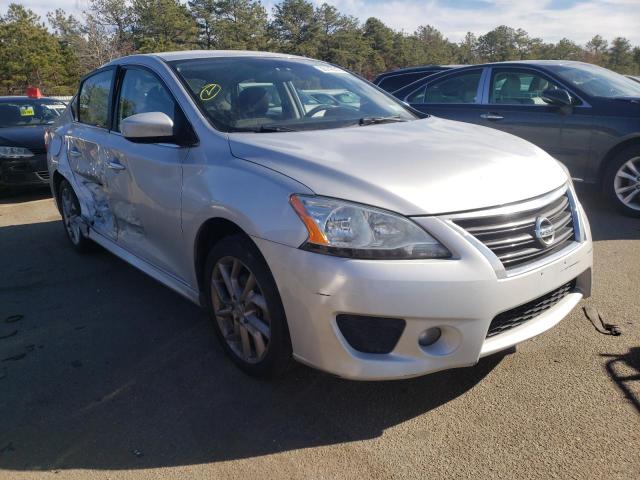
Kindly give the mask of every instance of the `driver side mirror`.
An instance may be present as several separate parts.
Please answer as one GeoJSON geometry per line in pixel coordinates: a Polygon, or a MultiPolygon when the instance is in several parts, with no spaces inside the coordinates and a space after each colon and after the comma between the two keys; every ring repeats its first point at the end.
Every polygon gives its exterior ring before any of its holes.
{"type": "Polygon", "coordinates": [[[572,105],[572,99],[570,95],[566,90],[562,89],[547,89],[542,92],[541,97],[543,101],[550,105],[564,107],[572,105]]]}
{"type": "Polygon", "coordinates": [[[120,129],[123,136],[132,142],[143,143],[159,143],[163,142],[172,143],[177,143],[174,132],[174,122],[169,116],[161,112],[147,112],[132,115],[124,119],[120,123],[120,129]]]}

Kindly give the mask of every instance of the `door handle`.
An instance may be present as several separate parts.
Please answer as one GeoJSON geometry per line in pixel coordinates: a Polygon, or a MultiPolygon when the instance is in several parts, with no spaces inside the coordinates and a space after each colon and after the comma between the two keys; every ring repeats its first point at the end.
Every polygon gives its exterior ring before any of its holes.
{"type": "Polygon", "coordinates": [[[498,120],[502,120],[504,117],[500,115],[493,113],[485,113],[480,115],[480,117],[484,119],[494,121],[498,120]]]}
{"type": "Polygon", "coordinates": [[[126,167],[120,163],[115,161],[111,161],[107,163],[107,167],[110,169],[117,171],[121,171],[126,169],[126,167]]]}

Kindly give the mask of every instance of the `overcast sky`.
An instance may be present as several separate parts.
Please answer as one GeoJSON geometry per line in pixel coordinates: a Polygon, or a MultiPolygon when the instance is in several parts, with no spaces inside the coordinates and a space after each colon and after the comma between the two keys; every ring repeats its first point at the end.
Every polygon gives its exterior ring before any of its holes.
{"type": "MultiPolygon", "coordinates": [[[[342,12],[356,16],[363,21],[370,16],[377,17],[391,27],[410,33],[419,25],[430,24],[442,31],[450,40],[459,41],[468,30],[480,35],[501,24],[524,29],[532,35],[554,42],[565,36],[579,43],[585,43],[597,33],[609,40],[617,36],[625,36],[635,45],[640,45],[640,0],[547,0],[527,1],[483,0],[312,0],[314,4],[328,3],[334,5],[342,12]]],[[[72,13],[80,13],[86,6],[87,0],[26,0],[22,3],[44,17],[47,11],[57,7],[72,13]]],[[[262,0],[269,13],[277,0],[262,0]]],[[[0,11],[5,12],[11,0],[0,0],[0,11]]]]}

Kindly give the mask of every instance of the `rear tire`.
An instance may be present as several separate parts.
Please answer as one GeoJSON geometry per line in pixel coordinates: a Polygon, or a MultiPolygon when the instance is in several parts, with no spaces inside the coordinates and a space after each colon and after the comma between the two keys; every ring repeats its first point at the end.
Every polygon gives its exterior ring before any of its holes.
{"type": "Polygon", "coordinates": [[[62,180],[59,185],[59,189],[58,199],[61,211],[64,229],[68,239],[75,251],[79,253],[86,253],[93,250],[95,244],[83,234],[80,227],[81,217],[81,210],[79,202],[73,189],[67,180],[62,180]]]}
{"type": "Polygon", "coordinates": [[[640,145],[636,145],[625,149],[614,157],[612,161],[607,165],[603,179],[603,190],[606,195],[619,211],[629,216],[640,217],[640,145]]]}
{"type": "Polygon", "coordinates": [[[239,234],[223,238],[211,250],[206,260],[204,289],[208,312],[222,346],[234,362],[247,374],[262,378],[272,378],[282,375],[290,365],[292,354],[291,342],[285,313],[275,281],[267,264],[257,248],[249,238],[239,234]]]}

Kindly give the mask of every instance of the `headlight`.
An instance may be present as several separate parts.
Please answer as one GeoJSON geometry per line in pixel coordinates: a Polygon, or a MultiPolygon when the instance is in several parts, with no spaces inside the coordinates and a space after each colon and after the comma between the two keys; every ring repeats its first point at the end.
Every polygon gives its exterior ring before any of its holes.
{"type": "Polygon", "coordinates": [[[330,198],[315,196],[291,195],[290,203],[305,225],[309,234],[308,240],[301,248],[308,250],[338,256],[363,259],[412,259],[451,258],[451,253],[442,244],[417,225],[407,218],[387,211],[330,198]]]}
{"type": "Polygon", "coordinates": [[[34,154],[26,148],[20,147],[4,146],[0,146],[0,158],[26,158],[33,157],[34,154]]]}

